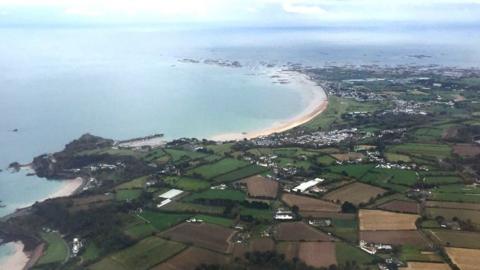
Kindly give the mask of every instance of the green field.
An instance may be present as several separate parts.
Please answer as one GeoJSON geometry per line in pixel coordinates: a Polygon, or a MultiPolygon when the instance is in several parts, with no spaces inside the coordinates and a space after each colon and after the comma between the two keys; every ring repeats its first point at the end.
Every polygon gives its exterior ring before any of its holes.
{"type": "Polygon", "coordinates": [[[246,196],[244,192],[237,190],[228,189],[224,190],[212,189],[208,189],[210,190],[202,191],[204,192],[195,193],[185,198],[184,201],[189,202],[193,202],[197,200],[207,199],[219,199],[237,201],[244,201],[246,196]]]}
{"type": "Polygon", "coordinates": [[[153,234],[156,230],[154,226],[152,224],[146,223],[138,223],[140,224],[135,224],[130,226],[126,228],[123,232],[130,237],[136,240],[142,239],[153,234]]]}
{"type": "Polygon", "coordinates": [[[198,204],[181,202],[173,202],[161,208],[163,210],[161,211],[177,212],[194,213],[211,214],[215,215],[224,213],[225,207],[219,206],[210,206],[198,204]]]}
{"type": "Polygon", "coordinates": [[[368,164],[356,164],[354,165],[347,165],[335,166],[329,167],[330,171],[331,171],[335,173],[341,174],[355,178],[359,179],[363,176],[370,170],[374,168],[374,165],[368,164]]]}
{"type": "Polygon", "coordinates": [[[272,220],[273,218],[273,211],[270,209],[257,209],[241,207],[239,213],[240,215],[251,216],[258,220],[272,220]]]}
{"type": "Polygon", "coordinates": [[[333,219],[332,222],[332,226],[330,227],[326,227],[325,230],[335,235],[352,243],[357,243],[358,241],[358,231],[357,233],[358,224],[357,220],[355,218],[353,219],[333,219]]]}
{"type": "Polygon", "coordinates": [[[136,199],[140,196],[143,190],[141,189],[131,189],[125,190],[127,189],[123,189],[121,190],[117,190],[115,194],[115,200],[120,201],[128,201],[136,199]]]}
{"type": "Polygon", "coordinates": [[[216,182],[230,182],[242,179],[251,176],[263,173],[268,170],[269,169],[267,169],[263,167],[254,165],[250,165],[221,175],[214,178],[213,181],[216,182]]]}
{"type": "Polygon", "coordinates": [[[143,270],[149,269],[154,266],[177,254],[183,250],[186,246],[180,243],[164,240],[157,237],[149,237],[130,247],[105,258],[91,266],[91,269],[96,270],[128,270],[132,269],[143,270]]]}
{"type": "Polygon", "coordinates": [[[385,155],[386,159],[390,162],[411,162],[411,158],[407,155],[395,153],[385,153],[385,155]]]}
{"type": "Polygon", "coordinates": [[[336,255],[338,264],[343,265],[350,263],[354,261],[358,264],[372,264],[374,259],[374,257],[363,251],[349,244],[342,242],[337,242],[336,245],[336,255]]]}
{"type": "Polygon", "coordinates": [[[429,262],[442,262],[442,260],[440,256],[434,253],[433,254],[425,253],[419,248],[415,246],[405,245],[400,248],[400,259],[404,261],[408,261],[429,262]]]}
{"type": "Polygon", "coordinates": [[[150,211],[143,211],[139,216],[143,219],[147,221],[152,225],[158,230],[161,231],[173,226],[189,218],[191,216],[187,214],[181,214],[165,213],[150,211]]]}
{"type": "Polygon", "coordinates": [[[173,176],[175,177],[168,177],[164,179],[165,182],[177,188],[188,191],[197,191],[208,188],[210,185],[210,183],[204,180],[196,179],[188,177],[179,177],[173,176]]]}
{"type": "Polygon", "coordinates": [[[328,155],[322,155],[316,159],[317,163],[318,163],[324,166],[329,166],[335,163],[337,161],[334,158],[328,155]]]}
{"type": "Polygon", "coordinates": [[[89,244],[88,242],[81,256],[84,261],[92,261],[96,259],[100,256],[100,249],[94,243],[90,242],[89,244]]]}
{"type": "Polygon", "coordinates": [[[480,188],[472,186],[459,185],[456,184],[452,185],[447,185],[441,186],[433,190],[432,191],[432,195],[431,200],[445,201],[460,202],[465,202],[480,203],[480,188]]]}
{"type": "Polygon", "coordinates": [[[190,174],[197,174],[201,175],[204,179],[212,179],[217,176],[239,169],[248,165],[247,161],[233,159],[229,158],[226,158],[219,161],[209,164],[204,165],[196,168],[190,171],[190,174]]]}
{"type": "Polygon", "coordinates": [[[426,208],[425,211],[428,217],[433,219],[438,216],[441,216],[447,219],[447,220],[451,220],[455,217],[462,221],[466,222],[469,220],[476,226],[474,227],[480,228],[480,211],[471,210],[463,209],[457,209],[437,208],[426,208]]]}
{"type": "Polygon", "coordinates": [[[389,151],[404,154],[402,153],[409,154],[415,154],[421,156],[427,156],[437,158],[446,158],[451,156],[451,150],[450,146],[443,144],[431,144],[411,143],[402,144],[393,146],[388,148],[389,151]]]}
{"type": "Polygon", "coordinates": [[[116,187],[115,188],[116,190],[127,189],[141,189],[145,187],[145,184],[148,180],[148,176],[143,176],[124,183],[119,185],[116,187]]]}
{"type": "Polygon", "coordinates": [[[60,263],[66,260],[69,253],[68,249],[69,249],[67,244],[62,238],[59,233],[50,232],[52,233],[41,233],[41,237],[46,243],[46,250],[38,261],[38,265],[54,263],[60,263]]]}
{"type": "Polygon", "coordinates": [[[172,161],[176,162],[182,160],[186,160],[202,158],[206,156],[208,156],[207,155],[203,153],[190,151],[174,149],[165,149],[166,154],[170,156],[172,160],[172,161]]]}
{"type": "Polygon", "coordinates": [[[216,216],[204,215],[196,215],[195,218],[198,219],[202,220],[207,223],[219,225],[225,227],[231,227],[234,223],[234,221],[230,219],[225,218],[216,216]]]}

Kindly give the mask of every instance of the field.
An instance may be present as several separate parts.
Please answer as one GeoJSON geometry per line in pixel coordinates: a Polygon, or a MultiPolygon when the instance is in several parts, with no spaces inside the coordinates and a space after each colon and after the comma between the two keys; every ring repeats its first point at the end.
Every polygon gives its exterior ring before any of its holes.
{"type": "Polygon", "coordinates": [[[426,208],[426,213],[428,217],[433,219],[438,216],[441,216],[448,220],[452,220],[455,217],[464,222],[467,222],[469,219],[477,228],[480,227],[480,211],[473,210],[459,209],[436,208],[426,208]]]}
{"type": "Polygon", "coordinates": [[[348,152],[350,153],[335,154],[331,154],[331,156],[335,158],[337,160],[342,162],[349,161],[360,160],[364,158],[365,157],[362,153],[352,152],[348,152]]]}
{"type": "Polygon", "coordinates": [[[115,194],[115,200],[120,201],[128,201],[136,199],[141,196],[142,190],[143,189],[124,189],[120,190],[117,190],[115,194]]]}
{"type": "Polygon", "coordinates": [[[333,242],[301,242],[299,246],[298,257],[299,259],[309,266],[318,268],[323,267],[328,267],[331,265],[337,265],[335,243],[333,242]]]}
{"type": "Polygon", "coordinates": [[[241,191],[229,189],[222,190],[214,189],[210,189],[202,192],[196,193],[195,193],[185,198],[184,201],[188,202],[192,202],[204,200],[215,199],[221,199],[226,200],[241,201],[245,200],[245,195],[246,194],[241,191]]]}
{"type": "Polygon", "coordinates": [[[353,217],[348,219],[334,218],[332,220],[332,226],[330,227],[323,228],[323,230],[331,233],[338,237],[342,238],[343,239],[352,243],[357,243],[358,241],[358,232],[357,234],[358,227],[358,223],[357,218],[353,217]]]}
{"type": "Polygon", "coordinates": [[[332,191],[323,196],[323,200],[324,199],[335,202],[338,201],[343,202],[348,201],[354,204],[358,205],[362,203],[367,203],[371,199],[383,194],[387,191],[384,189],[369,185],[357,182],[349,184],[332,191]]]}
{"type": "Polygon", "coordinates": [[[405,213],[418,214],[420,209],[419,203],[412,201],[397,200],[393,200],[388,202],[387,202],[378,206],[379,209],[397,212],[405,213]]]}
{"type": "Polygon", "coordinates": [[[480,250],[475,249],[471,249],[457,248],[456,248],[449,247],[445,248],[447,254],[450,258],[453,263],[462,270],[476,270],[480,264],[480,250]]]}
{"type": "Polygon", "coordinates": [[[236,231],[221,226],[204,223],[182,223],[162,233],[162,237],[166,237],[174,241],[190,244],[223,253],[231,253],[232,245],[229,240],[236,231]]]}
{"type": "Polygon", "coordinates": [[[256,175],[258,176],[253,176],[243,180],[247,185],[249,197],[260,198],[264,198],[273,199],[277,197],[279,186],[278,182],[273,180],[268,179],[262,176],[256,175]]]}
{"type": "Polygon", "coordinates": [[[190,203],[177,202],[173,202],[161,207],[162,211],[177,212],[193,213],[198,214],[198,213],[207,214],[222,214],[225,209],[225,207],[219,206],[213,206],[205,205],[190,203]]]}
{"type": "Polygon", "coordinates": [[[367,172],[373,168],[374,168],[374,166],[369,164],[356,164],[354,165],[346,165],[329,167],[330,171],[340,174],[349,176],[358,179],[362,178],[367,172]]]}
{"type": "Polygon", "coordinates": [[[198,152],[187,151],[183,150],[171,149],[165,149],[165,151],[171,158],[174,162],[176,162],[180,160],[184,160],[195,159],[201,158],[206,156],[206,154],[198,152]]]}
{"type": "Polygon", "coordinates": [[[344,265],[350,262],[354,261],[358,264],[369,264],[373,262],[374,257],[363,251],[357,248],[356,247],[343,242],[336,242],[336,253],[337,261],[339,265],[344,265]]]}
{"type": "Polygon", "coordinates": [[[188,177],[166,177],[165,182],[179,189],[189,191],[197,191],[208,188],[210,185],[210,183],[204,180],[196,179],[188,177]]]}
{"type": "Polygon", "coordinates": [[[242,215],[247,216],[251,216],[256,219],[259,220],[264,220],[264,221],[268,220],[272,220],[273,216],[273,211],[270,209],[258,209],[252,208],[240,207],[240,211],[239,214],[242,215]]]}
{"type": "Polygon", "coordinates": [[[195,218],[207,223],[218,225],[225,227],[231,227],[234,223],[234,221],[233,220],[221,217],[205,215],[196,215],[195,218]]]}
{"type": "Polygon", "coordinates": [[[459,144],[454,146],[453,147],[453,152],[459,156],[468,158],[470,157],[474,157],[480,154],[480,146],[476,145],[468,144],[459,144]]]}
{"type": "Polygon", "coordinates": [[[117,190],[126,189],[141,189],[145,187],[145,184],[148,180],[148,176],[143,176],[121,184],[114,188],[117,190]]]}
{"type": "Polygon", "coordinates": [[[322,232],[302,222],[290,222],[288,223],[282,223],[278,224],[275,228],[274,237],[276,240],[283,241],[333,241],[333,238],[322,232]]]}
{"type": "Polygon", "coordinates": [[[201,176],[205,179],[212,179],[217,176],[239,169],[248,165],[248,163],[244,161],[228,158],[226,158],[219,161],[209,164],[204,165],[196,168],[191,171],[190,170],[191,174],[197,174],[201,176]]]}
{"type": "Polygon", "coordinates": [[[367,231],[385,231],[390,230],[394,231],[403,230],[416,230],[415,222],[420,216],[412,214],[408,214],[396,213],[386,211],[378,210],[367,210],[361,209],[359,213],[360,230],[367,231]]]}
{"type": "Polygon", "coordinates": [[[58,233],[52,233],[42,233],[41,236],[43,240],[47,243],[46,246],[47,247],[41,258],[39,260],[37,264],[39,265],[53,263],[58,262],[62,262],[67,259],[68,253],[68,246],[67,244],[58,233]]]}
{"type": "Polygon", "coordinates": [[[158,212],[148,211],[144,211],[139,215],[143,220],[147,221],[152,225],[159,231],[164,230],[185,220],[189,218],[189,215],[185,214],[162,213],[158,212]]]}
{"type": "Polygon", "coordinates": [[[176,256],[161,264],[156,267],[152,268],[152,270],[194,270],[202,264],[207,265],[223,265],[227,263],[228,258],[224,255],[211,251],[204,249],[194,247],[190,247],[176,256]]]}
{"type": "Polygon", "coordinates": [[[419,262],[408,262],[407,267],[403,267],[398,269],[401,270],[451,270],[450,266],[448,264],[442,263],[437,263],[419,262]]]}
{"type": "Polygon", "coordinates": [[[156,237],[149,237],[126,249],[120,251],[109,256],[89,267],[94,270],[127,270],[131,269],[146,270],[160,263],[182,251],[185,247],[183,244],[169,241],[156,237]]]}
{"type": "Polygon", "coordinates": [[[475,186],[457,185],[447,185],[445,186],[441,186],[437,188],[432,190],[432,195],[431,199],[439,201],[462,202],[475,203],[480,203],[480,188],[475,186]]]}
{"type": "Polygon", "coordinates": [[[282,199],[287,205],[291,207],[295,205],[298,206],[300,211],[315,212],[340,212],[340,206],[336,204],[329,202],[325,201],[304,196],[297,195],[289,193],[285,193],[282,197],[282,199]]]}
{"type": "Polygon", "coordinates": [[[395,245],[412,245],[420,247],[426,247],[428,243],[426,239],[417,231],[361,231],[359,236],[360,240],[364,240],[368,242],[375,243],[379,243],[395,245]]]}
{"type": "Polygon", "coordinates": [[[432,239],[444,246],[458,247],[463,248],[475,248],[480,249],[480,233],[461,231],[444,230],[438,229],[440,230],[426,230],[431,236],[432,239]]]}
{"type": "Polygon", "coordinates": [[[403,245],[400,249],[400,257],[402,261],[428,262],[441,262],[443,261],[440,255],[437,253],[433,251],[428,251],[422,248],[423,247],[418,247],[414,245],[403,245]]]}
{"type": "Polygon", "coordinates": [[[214,182],[231,182],[237,180],[254,175],[263,173],[264,172],[268,170],[264,167],[259,166],[255,165],[251,165],[223,174],[218,176],[213,179],[214,182]]]}
{"type": "Polygon", "coordinates": [[[390,162],[411,162],[411,158],[407,155],[395,153],[385,153],[385,155],[386,159],[390,162]]]}
{"type": "Polygon", "coordinates": [[[448,145],[442,144],[431,144],[409,143],[405,143],[407,144],[396,145],[388,148],[390,151],[398,153],[414,154],[422,156],[427,156],[437,158],[445,158],[451,156],[451,149],[448,145]]]}
{"type": "Polygon", "coordinates": [[[427,207],[439,208],[458,209],[475,210],[480,211],[480,204],[474,203],[462,203],[454,202],[434,201],[427,201],[425,205],[427,207]]]}

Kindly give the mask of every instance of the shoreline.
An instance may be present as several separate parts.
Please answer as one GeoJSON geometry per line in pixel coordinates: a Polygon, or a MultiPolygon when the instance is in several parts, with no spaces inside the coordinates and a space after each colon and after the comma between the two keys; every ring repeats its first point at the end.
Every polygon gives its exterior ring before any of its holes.
{"type": "MultiPolygon", "coordinates": [[[[41,256],[43,251],[43,245],[39,245],[33,250],[29,252],[24,252],[24,244],[20,241],[11,242],[3,243],[3,245],[12,244],[14,245],[15,251],[11,254],[9,254],[0,260],[0,269],[10,269],[14,270],[19,269],[19,270],[26,269],[33,266],[36,262],[41,256]]],[[[79,177],[69,180],[63,180],[62,186],[56,191],[52,193],[46,197],[40,200],[42,202],[46,200],[55,198],[64,197],[70,196],[76,193],[82,188],[85,183],[85,179],[79,177]]],[[[19,209],[10,215],[14,215],[20,211],[28,209],[32,206],[31,205],[27,207],[19,209]]]]}
{"type": "Polygon", "coordinates": [[[24,252],[24,245],[21,241],[17,241],[15,242],[11,242],[8,244],[14,245],[14,249],[13,253],[9,254],[0,260],[0,269],[18,270],[22,270],[26,267],[30,260],[29,256],[24,252]]]}
{"type": "Polygon", "coordinates": [[[304,124],[308,122],[326,110],[328,103],[327,93],[323,88],[312,80],[305,74],[298,71],[288,71],[280,70],[273,73],[271,77],[275,77],[279,80],[288,80],[288,81],[296,91],[300,92],[301,98],[308,101],[308,105],[298,114],[290,118],[273,123],[271,126],[266,128],[249,132],[229,133],[224,133],[212,136],[211,139],[217,141],[230,141],[256,138],[286,131],[304,124]]]}

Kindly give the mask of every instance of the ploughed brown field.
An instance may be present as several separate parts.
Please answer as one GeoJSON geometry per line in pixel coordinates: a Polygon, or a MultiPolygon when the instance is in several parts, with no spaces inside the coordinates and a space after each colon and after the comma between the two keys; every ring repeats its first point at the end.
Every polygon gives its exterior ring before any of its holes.
{"type": "Polygon", "coordinates": [[[412,214],[395,213],[381,210],[367,210],[363,209],[359,211],[360,231],[371,231],[380,230],[384,231],[389,230],[416,230],[415,221],[421,216],[412,214]]]}
{"type": "Polygon", "coordinates": [[[407,267],[402,267],[398,269],[401,270],[451,270],[450,266],[448,264],[442,263],[438,263],[418,262],[408,262],[408,263],[407,267]]]}
{"type": "Polygon", "coordinates": [[[454,202],[434,201],[427,201],[425,205],[426,207],[437,208],[459,209],[473,210],[477,210],[480,211],[480,204],[476,203],[466,203],[454,202]]]}
{"type": "Polygon", "coordinates": [[[291,207],[295,205],[298,206],[300,211],[315,212],[340,212],[341,207],[339,205],[329,202],[325,201],[304,196],[297,195],[289,193],[287,193],[282,196],[282,200],[289,206],[291,207]]]}
{"type": "Polygon", "coordinates": [[[232,246],[230,239],[236,231],[221,226],[204,223],[183,223],[167,230],[160,235],[171,240],[188,244],[191,243],[196,246],[205,248],[219,252],[226,253],[230,253],[232,250],[232,246]]]}
{"type": "Polygon", "coordinates": [[[364,240],[370,243],[378,243],[396,245],[413,245],[419,247],[425,247],[428,245],[428,241],[417,231],[394,231],[390,230],[388,231],[361,231],[359,234],[359,239],[364,240]]]}
{"type": "Polygon", "coordinates": [[[274,237],[276,240],[283,241],[333,241],[334,239],[328,235],[302,222],[290,222],[288,223],[282,223],[278,224],[275,228],[274,237]]]}
{"type": "Polygon", "coordinates": [[[275,249],[275,242],[270,238],[259,238],[251,240],[247,243],[235,243],[234,246],[233,253],[233,257],[240,258],[244,258],[245,253],[250,252],[256,252],[254,251],[261,252],[274,251],[275,249]]]}
{"type": "Polygon", "coordinates": [[[298,254],[298,258],[306,264],[310,266],[318,268],[323,267],[328,267],[331,265],[337,265],[335,247],[335,243],[331,242],[301,242],[299,246],[298,254]]]}
{"type": "Polygon", "coordinates": [[[385,210],[397,212],[407,213],[418,214],[419,212],[420,207],[418,203],[417,202],[400,200],[393,200],[388,202],[387,202],[378,206],[378,208],[385,210]]]}
{"type": "Polygon", "coordinates": [[[277,196],[279,188],[279,185],[277,181],[271,180],[259,175],[247,178],[243,180],[246,184],[248,189],[248,193],[250,197],[257,198],[266,198],[275,199],[277,196]]]}
{"type": "Polygon", "coordinates": [[[308,218],[308,217],[317,218],[328,218],[346,220],[350,220],[356,218],[356,214],[343,213],[329,212],[316,212],[302,211],[300,212],[302,216],[308,218]]]}
{"type": "Polygon", "coordinates": [[[365,157],[362,153],[352,152],[348,152],[350,153],[335,154],[331,154],[331,156],[338,160],[343,162],[346,161],[351,161],[355,160],[362,159],[365,157]]]}
{"type": "Polygon", "coordinates": [[[298,258],[307,264],[307,265],[319,268],[322,267],[327,267],[333,264],[337,264],[336,257],[335,242],[282,242],[277,245],[277,252],[284,255],[286,260],[291,260],[294,258],[298,258]]]}
{"type": "Polygon", "coordinates": [[[478,155],[480,155],[480,146],[472,144],[458,144],[454,146],[453,147],[453,153],[454,153],[462,157],[474,157],[478,155]]]}
{"type": "Polygon", "coordinates": [[[375,198],[379,195],[383,194],[387,191],[384,189],[366,184],[357,182],[346,185],[326,194],[323,198],[330,201],[342,201],[340,202],[348,201],[352,203],[357,205],[361,203],[367,203],[371,198],[375,198]]]}
{"type": "Polygon", "coordinates": [[[228,257],[222,254],[211,251],[205,249],[194,247],[190,247],[184,251],[174,257],[163,263],[151,269],[154,270],[195,270],[198,266],[202,264],[209,265],[215,264],[216,265],[223,265],[228,263],[228,257]]]}
{"type": "Polygon", "coordinates": [[[480,249],[472,249],[458,248],[446,247],[445,249],[452,262],[461,270],[475,270],[479,269],[480,263],[480,249]]]}

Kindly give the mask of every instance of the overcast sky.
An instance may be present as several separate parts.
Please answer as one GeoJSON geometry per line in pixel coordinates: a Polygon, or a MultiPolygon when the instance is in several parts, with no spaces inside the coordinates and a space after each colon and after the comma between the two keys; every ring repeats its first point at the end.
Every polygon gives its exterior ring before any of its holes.
{"type": "Polygon", "coordinates": [[[323,25],[340,23],[357,25],[363,23],[367,24],[387,22],[419,23],[426,24],[451,23],[470,23],[480,21],[480,0],[0,0],[0,25],[23,24],[134,24],[157,23],[201,23],[251,25],[323,25]]]}

